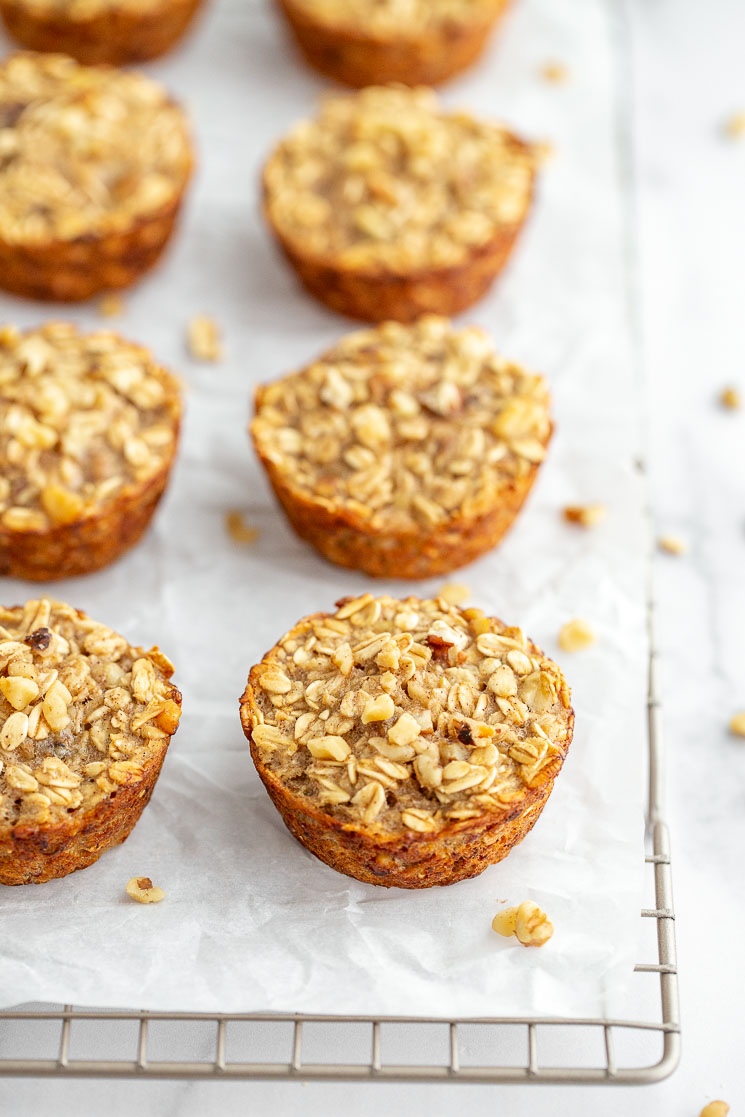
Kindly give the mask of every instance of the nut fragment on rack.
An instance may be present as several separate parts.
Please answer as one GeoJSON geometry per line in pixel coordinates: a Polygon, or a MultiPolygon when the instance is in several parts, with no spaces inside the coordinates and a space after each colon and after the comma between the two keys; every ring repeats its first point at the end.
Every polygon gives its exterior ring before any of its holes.
{"type": "Polygon", "coordinates": [[[169,49],[184,33],[203,0],[0,0],[0,12],[10,35],[30,50],[63,52],[87,64],[127,65],[155,57],[169,49]]]}
{"type": "Polygon", "coordinates": [[[563,651],[576,652],[585,649],[595,643],[596,639],[595,633],[589,623],[579,618],[575,618],[565,623],[559,631],[558,642],[563,651]]]}
{"type": "Polygon", "coordinates": [[[217,322],[213,317],[206,315],[196,315],[189,320],[187,331],[187,341],[190,354],[194,359],[207,362],[216,362],[222,359],[223,351],[220,329],[217,322]]]}
{"type": "Polygon", "coordinates": [[[732,386],[728,386],[722,389],[719,398],[721,405],[728,410],[739,410],[742,406],[742,398],[738,389],[732,386]]]}
{"type": "Polygon", "coordinates": [[[308,62],[318,70],[338,81],[357,87],[387,82],[399,82],[408,85],[437,84],[464,70],[481,54],[494,24],[507,6],[506,0],[277,0],[277,5],[286,17],[297,44],[308,62]]]}
{"type": "Polygon", "coordinates": [[[9,326],[0,330],[0,574],[35,580],[48,580],[82,574],[107,565],[139,540],[147,527],[166,486],[177,448],[181,410],[179,383],[145,349],[105,330],[83,335],[71,324],[53,322],[24,334],[9,326]]]}
{"type": "Polygon", "coordinates": [[[679,556],[688,552],[688,543],[683,538],[670,534],[660,536],[658,543],[659,549],[668,554],[675,556],[679,556]]]}
{"type": "Polygon", "coordinates": [[[549,61],[542,66],[540,72],[541,76],[544,80],[553,84],[562,84],[568,81],[569,77],[569,69],[565,64],[558,61],[549,61]]]}
{"type": "Polygon", "coordinates": [[[44,882],[92,864],[107,849],[125,840],[139,818],[154,788],[171,738],[179,723],[182,697],[170,681],[174,666],[157,647],[144,651],[102,624],[61,602],[41,598],[13,608],[0,608],[0,883],[8,885],[44,882]]]}
{"type": "Polygon", "coordinates": [[[425,316],[410,326],[392,322],[350,334],[306,368],[258,389],[251,435],[280,503],[295,530],[331,561],[378,576],[422,578],[448,572],[478,557],[497,544],[513,522],[537,476],[553,433],[547,382],[496,353],[488,334],[474,327],[458,330],[443,317],[425,316]]]}
{"type": "Polygon", "coordinates": [[[184,114],[164,89],[143,75],[101,67],[79,66],[72,58],[58,54],[17,53],[0,63],[0,286],[16,294],[38,299],[81,300],[103,291],[127,287],[158,260],[173,230],[192,168],[191,143],[184,114]]]}
{"type": "Polygon", "coordinates": [[[725,121],[723,127],[724,135],[728,138],[734,140],[739,140],[745,137],[745,111],[737,111],[730,115],[725,121]]]}
{"type": "Polygon", "coordinates": [[[426,88],[407,89],[401,86],[371,86],[353,95],[326,97],[317,119],[300,123],[283,139],[268,160],[264,172],[264,210],[271,229],[306,289],[336,311],[376,323],[389,319],[410,323],[425,313],[456,314],[482,297],[504,266],[531,207],[536,161],[532,147],[500,125],[442,110],[434,93],[426,88]]]}
{"type": "Polygon", "coordinates": [[[518,628],[506,626],[477,609],[463,609],[438,600],[367,595],[339,600],[335,614],[315,614],[299,622],[251,671],[241,703],[241,720],[259,776],[291,832],[313,853],[335,869],[369,883],[412,888],[446,884],[475,875],[502,858],[528,832],[547,800],[572,738],[573,719],[568,688],[558,668],[518,628]]]}
{"type": "Polygon", "coordinates": [[[243,544],[253,544],[259,537],[259,530],[249,525],[245,522],[244,514],[238,510],[234,510],[226,513],[225,522],[228,533],[235,542],[243,544]]]}
{"type": "Polygon", "coordinates": [[[165,898],[165,893],[160,887],[154,886],[152,880],[148,877],[133,877],[126,883],[126,892],[132,899],[142,904],[158,903],[165,898]]]}
{"type": "Polygon", "coordinates": [[[700,1117],[727,1117],[730,1111],[730,1106],[725,1102],[721,1100],[714,1100],[706,1105],[700,1113],[700,1117]]]}
{"type": "Polygon", "coordinates": [[[745,711],[737,713],[730,719],[729,728],[731,733],[737,736],[745,737],[745,711]]]}
{"type": "Polygon", "coordinates": [[[572,505],[566,506],[563,510],[563,515],[565,520],[570,523],[587,528],[595,526],[604,520],[607,514],[607,507],[601,504],[588,504],[586,505],[572,505]]]}
{"type": "Polygon", "coordinates": [[[523,946],[542,947],[553,935],[554,927],[547,915],[533,901],[525,901],[518,906],[504,909],[495,916],[492,922],[492,930],[505,937],[515,936],[523,946]]]}

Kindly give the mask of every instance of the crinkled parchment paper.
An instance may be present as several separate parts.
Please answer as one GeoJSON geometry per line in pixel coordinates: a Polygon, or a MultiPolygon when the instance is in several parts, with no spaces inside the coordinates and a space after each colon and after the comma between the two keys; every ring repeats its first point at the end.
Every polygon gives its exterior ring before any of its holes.
{"type": "MultiPolygon", "coordinates": [[[[454,577],[472,587],[473,603],[523,628],[562,664],[573,688],[577,717],[576,737],[550,802],[534,831],[504,862],[471,881],[421,892],[390,891],[349,880],[312,858],[288,834],[255,775],[238,721],[238,699],[250,667],[299,617],[371,587],[367,579],[327,564],[291,534],[271,497],[244,435],[253,387],[310,359],[351,326],[306,298],[271,246],[257,214],[257,177],[264,154],[289,124],[311,109],[322,84],[297,61],[269,9],[240,0],[212,4],[186,47],[152,68],[192,110],[201,166],[178,237],[162,267],[132,292],[114,329],[146,343],[186,381],[188,415],[173,484],[145,542],[110,570],[53,587],[51,591],[145,645],[156,641],[174,660],[186,711],[151,803],[129,840],[83,872],[42,885],[0,890],[0,1000],[6,1005],[31,1000],[157,1009],[258,1010],[450,1015],[615,1013],[621,1011],[637,942],[642,870],[645,665],[643,490],[635,468],[640,410],[624,327],[622,205],[613,145],[612,71],[606,7],[601,0],[519,0],[481,67],[445,90],[445,100],[507,121],[532,139],[551,139],[557,151],[542,175],[536,211],[496,292],[463,318],[490,328],[501,351],[550,377],[558,429],[540,481],[504,546],[454,577]],[[543,950],[528,950],[496,936],[489,926],[501,900],[535,899],[552,917],[556,934],[543,950]],[[198,365],[187,357],[183,342],[186,320],[196,312],[214,313],[225,331],[226,359],[219,365],[198,365]],[[562,623],[576,615],[593,623],[599,640],[574,657],[559,652],[555,639],[562,623]],[[608,521],[589,532],[562,523],[561,506],[584,500],[608,504],[608,521]],[[148,875],[168,893],[165,902],[145,908],[126,899],[124,885],[132,875],[148,875]],[[261,533],[254,545],[234,543],[224,528],[225,512],[238,508],[261,533]],[[557,86],[540,78],[541,65],[554,58],[569,67],[569,81],[557,86]]],[[[27,326],[54,315],[99,328],[96,306],[51,309],[4,297],[0,317],[27,326]]],[[[1,599],[12,604],[38,592],[34,586],[4,580],[1,599]]],[[[443,582],[379,585],[380,590],[428,593],[443,582]]]]}

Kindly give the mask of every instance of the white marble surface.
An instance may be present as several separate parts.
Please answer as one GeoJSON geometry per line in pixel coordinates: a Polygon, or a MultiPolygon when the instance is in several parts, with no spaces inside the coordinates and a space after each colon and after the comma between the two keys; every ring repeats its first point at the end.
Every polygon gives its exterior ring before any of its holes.
{"type": "Polygon", "coordinates": [[[67,1083],[0,1082],[0,1112],[19,1117],[50,1112],[98,1113],[103,1091],[110,1114],[237,1114],[245,1111],[320,1114],[340,1104],[355,1114],[442,1114],[461,1107],[475,1114],[552,1115],[565,1107],[578,1114],[696,1117],[705,1101],[717,1096],[729,1100],[735,1116],[745,1103],[740,1017],[745,972],[739,940],[745,909],[742,862],[745,844],[745,748],[725,733],[730,712],[745,707],[745,590],[742,574],[745,551],[745,414],[722,413],[715,398],[723,383],[745,384],[745,273],[745,225],[742,214],[745,144],[726,143],[719,132],[723,117],[745,104],[742,58],[745,10],[738,0],[721,0],[704,8],[692,0],[629,0],[634,14],[636,135],[639,178],[638,216],[642,248],[642,297],[654,515],[660,531],[673,531],[690,539],[691,552],[683,558],[658,557],[656,579],[668,763],[669,813],[672,825],[684,1038],[682,1066],[666,1083],[638,1089],[286,1084],[67,1083]]]}

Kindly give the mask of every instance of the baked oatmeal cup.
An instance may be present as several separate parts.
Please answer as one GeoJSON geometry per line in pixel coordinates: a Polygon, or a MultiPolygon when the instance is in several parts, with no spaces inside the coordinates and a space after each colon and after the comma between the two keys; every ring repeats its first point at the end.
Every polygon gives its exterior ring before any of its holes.
{"type": "Polygon", "coordinates": [[[298,623],[251,671],[240,707],[242,724],[258,774],[289,830],[308,850],[331,867],[367,883],[415,889],[448,884],[476,875],[503,858],[531,830],[547,801],[571,743],[574,719],[569,689],[558,667],[520,631],[475,609],[462,610],[444,601],[365,596],[338,601],[336,613],[311,615],[298,623]]]}
{"type": "Polygon", "coordinates": [[[507,6],[506,0],[277,0],[277,5],[284,15],[297,45],[308,62],[322,73],[340,82],[356,87],[389,82],[400,82],[408,85],[437,84],[468,68],[480,55],[496,22],[507,6]]]}
{"type": "Polygon", "coordinates": [[[278,146],[265,165],[263,180],[264,212],[275,238],[307,290],[331,308],[349,316],[377,322],[387,319],[410,321],[427,312],[453,315],[482,298],[505,264],[531,208],[537,160],[537,150],[501,126],[441,109],[431,89],[380,86],[363,89],[359,93],[325,98],[317,118],[299,123],[278,146]]]}
{"type": "Polygon", "coordinates": [[[0,14],[10,35],[26,48],[36,51],[65,53],[84,63],[122,65],[148,60],[166,52],[183,36],[201,5],[203,0],[79,0],[0,0],[0,14]]]}
{"type": "Polygon", "coordinates": [[[83,334],[67,323],[51,323],[23,334],[12,327],[0,327],[0,575],[43,581],[87,573],[111,563],[141,538],[166,487],[178,443],[181,403],[178,381],[155,363],[148,351],[107,331],[83,334]]]}
{"type": "Polygon", "coordinates": [[[411,326],[390,322],[348,335],[309,367],[258,389],[251,433],[258,454],[277,497],[295,531],[332,562],[383,577],[422,578],[451,571],[495,547],[512,524],[538,475],[552,432],[547,382],[499,356],[485,332],[475,328],[456,330],[447,319],[426,316],[411,326]]]}
{"type": "Polygon", "coordinates": [[[71,301],[82,300],[102,290],[127,287],[158,260],[173,230],[194,162],[186,121],[182,111],[159,85],[140,74],[103,67],[84,67],[64,55],[16,53],[0,64],[0,288],[31,298],[71,301]]]}
{"type": "Polygon", "coordinates": [[[60,602],[41,599],[13,608],[0,607],[0,883],[7,885],[38,883],[66,875],[95,862],[105,850],[126,840],[151,796],[181,712],[181,694],[170,681],[174,666],[157,647],[145,651],[83,613],[60,602]]]}

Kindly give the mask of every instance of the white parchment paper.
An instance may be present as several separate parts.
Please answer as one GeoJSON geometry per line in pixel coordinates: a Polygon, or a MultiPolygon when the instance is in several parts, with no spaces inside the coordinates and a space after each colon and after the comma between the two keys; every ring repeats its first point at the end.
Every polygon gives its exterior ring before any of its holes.
{"type": "MultiPolygon", "coordinates": [[[[614,155],[610,28],[603,0],[518,0],[483,64],[444,92],[445,101],[503,119],[531,138],[552,140],[557,152],[542,177],[536,210],[509,268],[493,294],[463,318],[490,328],[503,352],[551,378],[558,431],[537,487],[505,544],[456,577],[471,585],[474,603],[522,627],[562,664],[573,687],[578,727],[564,770],[536,830],[504,861],[473,881],[414,893],[362,885],[323,866],[291,839],[255,776],[236,711],[249,668],[300,616],[370,587],[365,577],[330,566],[293,536],[275,507],[244,434],[253,386],[307,362],[351,326],[304,296],[269,242],[257,214],[257,176],[270,145],[297,117],[309,112],[322,85],[293,55],[272,12],[246,0],[215,1],[186,47],[152,68],[192,110],[201,166],[178,237],[162,267],[128,296],[126,312],[114,327],[149,346],[186,379],[188,415],[173,483],[148,538],[108,571],[52,587],[56,594],[145,645],[156,642],[175,660],[186,711],[151,803],[128,841],[83,872],[44,885],[0,889],[0,1001],[5,1005],[32,1000],[160,1009],[457,1015],[529,1014],[584,1015],[621,1012],[637,945],[642,869],[645,667],[643,494],[637,471],[639,409],[625,336],[621,191],[614,155]],[[546,948],[531,951],[495,936],[489,926],[500,902],[533,898],[549,912],[557,931],[546,948]],[[182,338],[189,315],[213,312],[226,330],[227,360],[218,366],[196,366],[186,355],[182,338]],[[576,616],[590,620],[599,635],[595,647],[573,657],[559,654],[555,637],[562,622],[576,616]],[[606,523],[589,533],[564,525],[559,512],[565,503],[600,500],[611,509],[606,523]],[[124,897],[124,884],[132,875],[148,875],[168,893],[164,903],[143,908],[124,897]],[[224,514],[237,507],[262,534],[254,546],[238,546],[224,531],[224,514]],[[570,81],[554,86],[540,79],[540,66],[555,58],[569,67],[570,81]]],[[[54,313],[94,329],[102,324],[94,306],[46,309],[4,296],[0,316],[27,327],[54,313]]],[[[1,599],[12,604],[36,593],[34,587],[5,579],[1,599]]],[[[419,584],[379,583],[380,591],[434,591],[443,581],[419,584]]]]}

